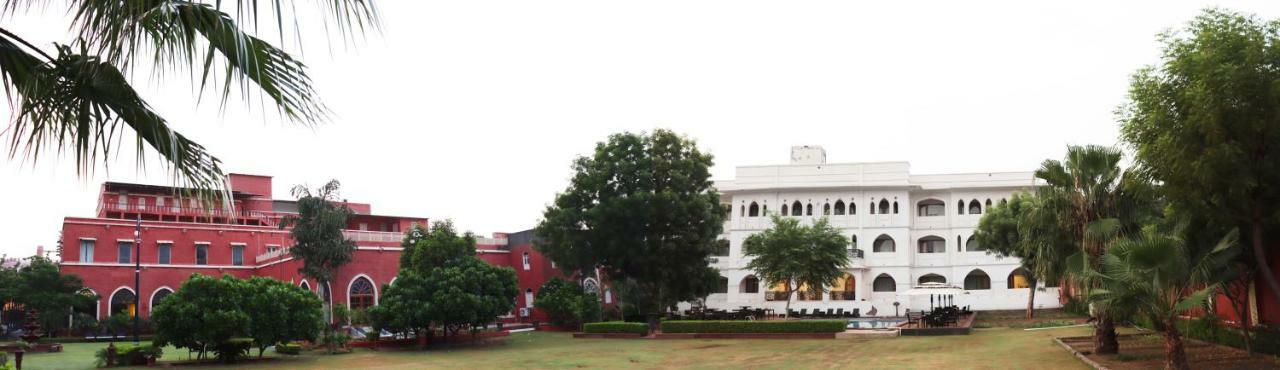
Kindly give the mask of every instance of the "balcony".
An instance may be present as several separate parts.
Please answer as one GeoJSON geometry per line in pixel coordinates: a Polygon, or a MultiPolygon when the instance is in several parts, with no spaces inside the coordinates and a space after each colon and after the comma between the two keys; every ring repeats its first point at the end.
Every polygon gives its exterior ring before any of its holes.
{"type": "Polygon", "coordinates": [[[343,230],[344,236],[353,241],[358,242],[380,242],[401,243],[406,235],[402,232],[386,232],[372,231],[350,230],[343,230]]]}
{"type": "Polygon", "coordinates": [[[255,258],[256,263],[260,264],[265,261],[271,260],[282,256],[289,255],[288,248],[279,248],[259,255],[255,258]]]}
{"type": "Polygon", "coordinates": [[[98,206],[98,215],[110,218],[109,213],[119,213],[121,218],[131,218],[124,215],[133,214],[141,215],[144,220],[175,221],[204,222],[231,222],[248,225],[269,226],[278,226],[280,221],[283,216],[272,212],[267,212],[243,210],[230,210],[214,207],[203,208],[199,207],[188,207],[175,204],[165,205],[147,204],[143,205],[131,203],[124,204],[107,202],[100,202],[98,206]]]}

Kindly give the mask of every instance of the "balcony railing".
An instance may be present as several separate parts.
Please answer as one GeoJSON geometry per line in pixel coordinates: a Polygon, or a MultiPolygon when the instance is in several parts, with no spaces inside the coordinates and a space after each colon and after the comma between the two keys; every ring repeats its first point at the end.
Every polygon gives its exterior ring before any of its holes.
{"type": "Polygon", "coordinates": [[[289,254],[288,248],[279,248],[256,256],[255,260],[258,264],[268,260],[274,259],[281,256],[289,254]]]}
{"type": "Polygon", "coordinates": [[[400,243],[404,238],[404,232],[386,232],[372,231],[350,230],[343,230],[343,233],[347,238],[357,242],[389,242],[400,243]]]}
{"type": "Polygon", "coordinates": [[[124,204],[109,202],[99,202],[99,212],[114,212],[133,213],[168,216],[179,216],[217,218],[254,220],[266,226],[277,226],[282,215],[271,212],[244,210],[229,210],[217,207],[189,207],[176,204],[167,205],[149,204],[142,205],[131,203],[124,204]]]}

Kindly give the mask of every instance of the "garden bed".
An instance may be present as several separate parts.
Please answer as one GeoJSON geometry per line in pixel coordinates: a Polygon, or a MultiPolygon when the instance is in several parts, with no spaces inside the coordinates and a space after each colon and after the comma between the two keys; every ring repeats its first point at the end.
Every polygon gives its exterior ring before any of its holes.
{"type": "MultiPolygon", "coordinates": [[[[1057,342],[1091,366],[1117,370],[1162,368],[1164,364],[1164,336],[1157,334],[1127,334],[1118,336],[1120,353],[1113,355],[1100,355],[1092,354],[1093,338],[1089,336],[1055,338],[1057,342]]],[[[1262,354],[1248,355],[1245,351],[1227,346],[1213,344],[1184,337],[1184,346],[1189,364],[1193,368],[1218,369],[1255,369],[1280,367],[1276,357],[1262,354]]]]}
{"type": "Polygon", "coordinates": [[[573,333],[573,338],[600,339],[640,339],[645,337],[645,334],[631,333],[573,333]]]}

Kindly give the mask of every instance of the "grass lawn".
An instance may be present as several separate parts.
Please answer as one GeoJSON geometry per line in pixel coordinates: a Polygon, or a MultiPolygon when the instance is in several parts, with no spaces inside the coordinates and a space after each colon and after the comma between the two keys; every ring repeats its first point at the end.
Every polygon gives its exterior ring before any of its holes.
{"type": "MultiPolygon", "coordinates": [[[[909,337],[866,339],[779,340],[658,340],[574,339],[567,333],[544,332],[522,333],[480,345],[424,351],[357,349],[354,353],[331,356],[317,352],[253,364],[240,364],[234,368],[285,369],[330,369],[513,368],[627,368],[843,368],[847,367],[897,369],[909,368],[1070,369],[1087,369],[1082,363],[1051,342],[1053,336],[1087,335],[1090,328],[1071,328],[1029,331],[1000,327],[974,330],[970,336],[909,337]]],[[[105,345],[98,343],[67,344],[64,353],[28,356],[25,366],[29,369],[91,369],[95,350],[105,345]]],[[[185,358],[186,351],[167,350],[162,362],[185,358]]],[[[199,366],[200,369],[230,367],[199,366]]]]}

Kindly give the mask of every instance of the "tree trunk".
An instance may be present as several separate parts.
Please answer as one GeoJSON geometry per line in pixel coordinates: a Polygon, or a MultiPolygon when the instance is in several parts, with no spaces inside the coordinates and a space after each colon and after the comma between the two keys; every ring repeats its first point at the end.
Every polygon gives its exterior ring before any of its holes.
{"type": "Polygon", "coordinates": [[[790,315],[790,306],[792,297],[794,292],[791,288],[790,281],[787,284],[787,289],[785,290],[786,296],[786,300],[784,312],[784,319],[790,318],[789,313],[790,315]]]}
{"type": "Polygon", "coordinates": [[[1037,281],[1034,279],[1028,279],[1030,280],[1028,304],[1027,303],[1026,319],[1033,319],[1034,315],[1034,306],[1036,287],[1037,281]]]}
{"type": "Polygon", "coordinates": [[[1110,314],[1106,313],[1101,313],[1097,315],[1097,321],[1095,325],[1094,342],[1094,354],[1113,354],[1118,353],[1118,343],[1114,321],[1110,314]]]}
{"type": "Polygon", "coordinates": [[[1255,206],[1252,211],[1251,230],[1252,251],[1259,268],[1257,272],[1262,277],[1266,284],[1273,294],[1273,299],[1280,304],[1280,282],[1278,282],[1267,260],[1263,237],[1264,221],[1261,213],[1261,209],[1255,206]]]}
{"type": "Polygon", "coordinates": [[[1168,318],[1165,323],[1166,328],[1165,333],[1165,368],[1168,370],[1190,370],[1187,360],[1182,338],[1176,326],[1176,318],[1168,318]]]}

